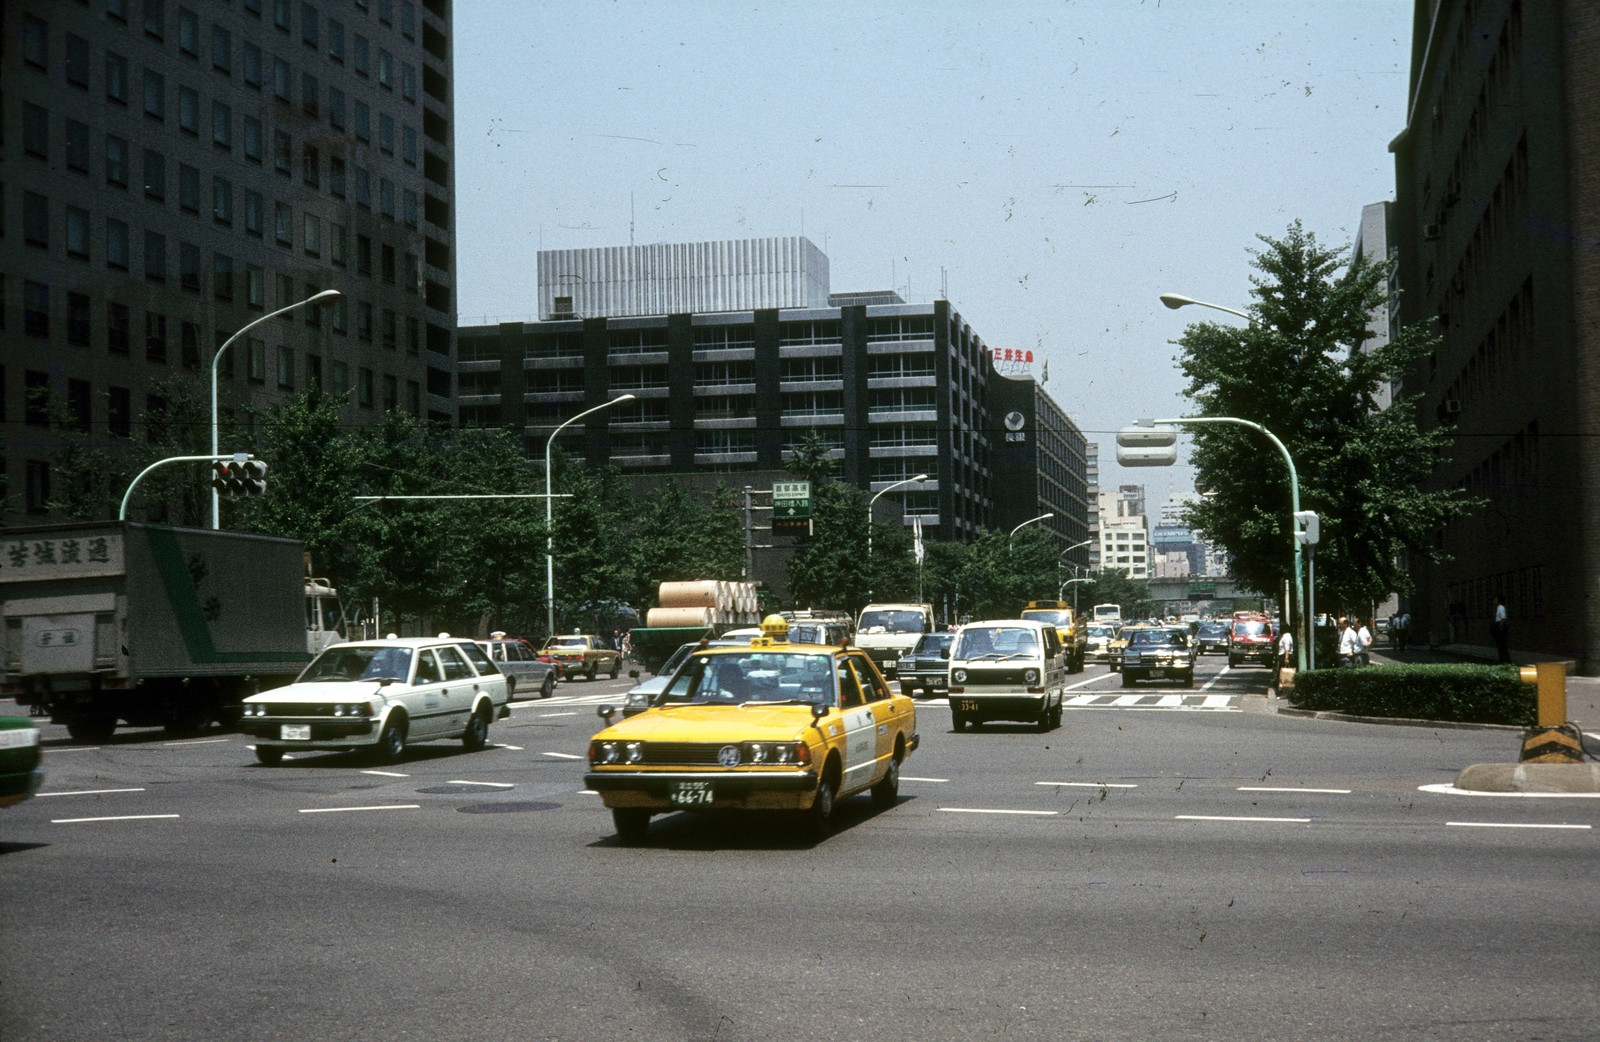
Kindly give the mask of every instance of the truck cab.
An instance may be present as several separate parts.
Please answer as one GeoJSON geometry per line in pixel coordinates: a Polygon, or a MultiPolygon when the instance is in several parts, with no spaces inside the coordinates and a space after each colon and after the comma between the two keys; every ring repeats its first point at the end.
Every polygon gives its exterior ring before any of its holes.
{"type": "Polygon", "coordinates": [[[326,578],[307,578],[305,582],[306,628],[306,650],[309,655],[316,656],[328,647],[345,640],[343,613],[336,591],[326,578]]]}
{"type": "Polygon", "coordinates": [[[1071,673],[1082,672],[1087,654],[1087,627],[1085,623],[1067,602],[1058,600],[1040,600],[1029,602],[1019,615],[1022,619],[1036,621],[1054,626],[1066,657],[1067,671],[1071,673]]]}
{"type": "Polygon", "coordinates": [[[865,651],[885,676],[893,678],[897,675],[899,659],[914,649],[922,635],[934,631],[933,606],[926,604],[886,603],[868,605],[862,610],[856,625],[855,645],[865,651]]]}

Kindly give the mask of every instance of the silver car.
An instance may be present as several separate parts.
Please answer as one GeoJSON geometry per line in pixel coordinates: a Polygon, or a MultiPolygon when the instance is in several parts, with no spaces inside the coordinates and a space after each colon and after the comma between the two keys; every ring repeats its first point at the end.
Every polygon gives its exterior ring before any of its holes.
{"type": "Polygon", "coordinates": [[[475,642],[507,678],[511,698],[549,698],[553,694],[557,680],[554,664],[539,659],[536,652],[527,642],[517,639],[505,639],[503,634],[495,634],[490,640],[475,642]]]}

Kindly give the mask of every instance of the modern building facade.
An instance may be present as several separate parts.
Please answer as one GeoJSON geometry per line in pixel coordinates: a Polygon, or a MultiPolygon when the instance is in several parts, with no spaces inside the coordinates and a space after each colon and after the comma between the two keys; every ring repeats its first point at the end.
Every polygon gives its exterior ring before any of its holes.
{"type": "Polygon", "coordinates": [[[1576,658],[1587,672],[1600,665],[1600,473],[1600,381],[1600,186],[1600,124],[1592,117],[1600,97],[1600,28],[1592,5],[1571,0],[1531,3],[1524,0],[1417,0],[1406,128],[1391,145],[1397,167],[1392,245],[1398,249],[1401,323],[1428,325],[1440,335],[1438,348],[1405,377],[1405,392],[1420,394],[1422,423],[1449,429],[1454,445],[1427,484],[1434,489],[1457,488],[1487,504],[1437,533],[1435,547],[1449,556],[1439,565],[1413,558],[1412,632],[1440,643],[1490,644],[1489,623],[1497,596],[1506,600],[1513,647],[1576,658]]]}
{"type": "Polygon", "coordinates": [[[333,305],[298,310],[243,337],[220,361],[222,407],[240,417],[312,386],[348,395],[347,423],[373,422],[388,408],[442,421],[454,421],[454,176],[450,0],[239,0],[187,4],[162,0],[23,0],[4,5],[0,126],[0,417],[6,420],[5,466],[18,507],[29,513],[46,513],[60,415],[102,449],[145,437],[164,409],[163,387],[174,378],[206,385],[216,348],[251,320],[330,288],[344,294],[333,305]]]}
{"type": "Polygon", "coordinates": [[[987,386],[991,475],[994,490],[993,527],[1008,530],[1047,513],[1052,515],[1037,524],[1054,534],[1060,548],[1075,547],[1060,562],[1085,568],[1089,565],[1089,547],[1076,545],[1087,541],[1094,506],[1087,492],[1087,441],[1077,426],[1042,387],[1031,378],[1015,378],[991,372],[987,386]]]}
{"type": "Polygon", "coordinates": [[[1146,579],[1152,576],[1152,565],[1149,518],[1143,513],[1144,491],[1143,486],[1123,485],[1117,491],[1099,490],[1097,506],[1099,533],[1098,557],[1100,570],[1123,570],[1130,578],[1146,579]]]}
{"type": "MultiPolygon", "coordinates": [[[[1352,252],[1370,265],[1387,264],[1395,255],[1398,249],[1391,245],[1390,223],[1392,218],[1393,202],[1384,201],[1363,206],[1352,252]]],[[[1384,301],[1373,313],[1368,327],[1369,337],[1362,344],[1362,350],[1369,352],[1387,344],[1399,331],[1398,270],[1392,270],[1387,283],[1389,291],[1384,301]]],[[[1387,409],[1398,386],[1386,386],[1378,390],[1377,398],[1380,409],[1387,409]]]]}

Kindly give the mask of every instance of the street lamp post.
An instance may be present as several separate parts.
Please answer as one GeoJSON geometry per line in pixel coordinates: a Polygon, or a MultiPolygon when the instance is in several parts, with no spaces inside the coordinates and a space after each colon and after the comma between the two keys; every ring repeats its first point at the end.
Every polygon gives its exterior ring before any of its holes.
{"type": "Polygon", "coordinates": [[[628,393],[579,413],[558,425],[548,438],[545,451],[547,554],[547,636],[554,635],[554,598],[552,482],[552,471],[551,452],[554,439],[565,428],[580,419],[620,403],[634,399],[635,395],[628,393]]]}
{"type": "Polygon", "coordinates": [[[1240,317],[1254,323],[1254,318],[1245,312],[1219,305],[1197,300],[1178,294],[1162,294],[1159,299],[1167,308],[1175,310],[1188,305],[1194,305],[1214,309],[1240,317]]]}
{"type": "MultiPolygon", "coordinates": [[[[1089,538],[1066,548],[1058,556],[1058,577],[1061,559],[1074,550],[1090,545],[1095,541],[1089,538]]],[[[1064,587],[1069,584],[1090,581],[1085,579],[1075,578],[1071,580],[1060,582],[1058,590],[1058,601],[1064,597],[1064,587]]],[[[1077,591],[1075,588],[1074,593],[1074,613],[1077,609],[1077,591]]],[[[1073,567],[1075,577],[1079,567],[1074,563],[1073,567]]]]}
{"type": "MultiPolygon", "coordinates": [[[[220,359],[237,339],[256,326],[296,309],[340,296],[340,291],[329,289],[260,317],[248,323],[230,336],[216,352],[211,365],[211,457],[218,457],[219,447],[218,370],[220,359]]],[[[212,530],[220,529],[220,492],[213,488],[212,505],[212,530]]]]}
{"type": "Polygon", "coordinates": [[[1011,540],[1017,531],[1026,526],[1032,524],[1042,521],[1054,516],[1053,512],[1047,512],[1043,514],[1023,522],[1012,529],[1008,535],[1008,552],[1011,545],[1011,540]]]}
{"type": "Polygon", "coordinates": [[[869,583],[868,597],[870,602],[873,592],[870,584],[872,575],[872,538],[873,510],[878,499],[886,493],[903,485],[929,480],[926,473],[892,483],[873,495],[869,501],[867,539],[868,573],[869,583]]]}

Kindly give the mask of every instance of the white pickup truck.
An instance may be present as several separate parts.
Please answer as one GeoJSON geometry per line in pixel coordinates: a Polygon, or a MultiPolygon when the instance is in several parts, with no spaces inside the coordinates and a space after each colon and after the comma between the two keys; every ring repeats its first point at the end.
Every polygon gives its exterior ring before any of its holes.
{"type": "Polygon", "coordinates": [[[888,603],[867,605],[860,614],[856,628],[855,645],[867,653],[887,678],[896,677],[898,660],[913,649],[922,635],[934,631],[934,619],[931,604],[888,603]]]}

